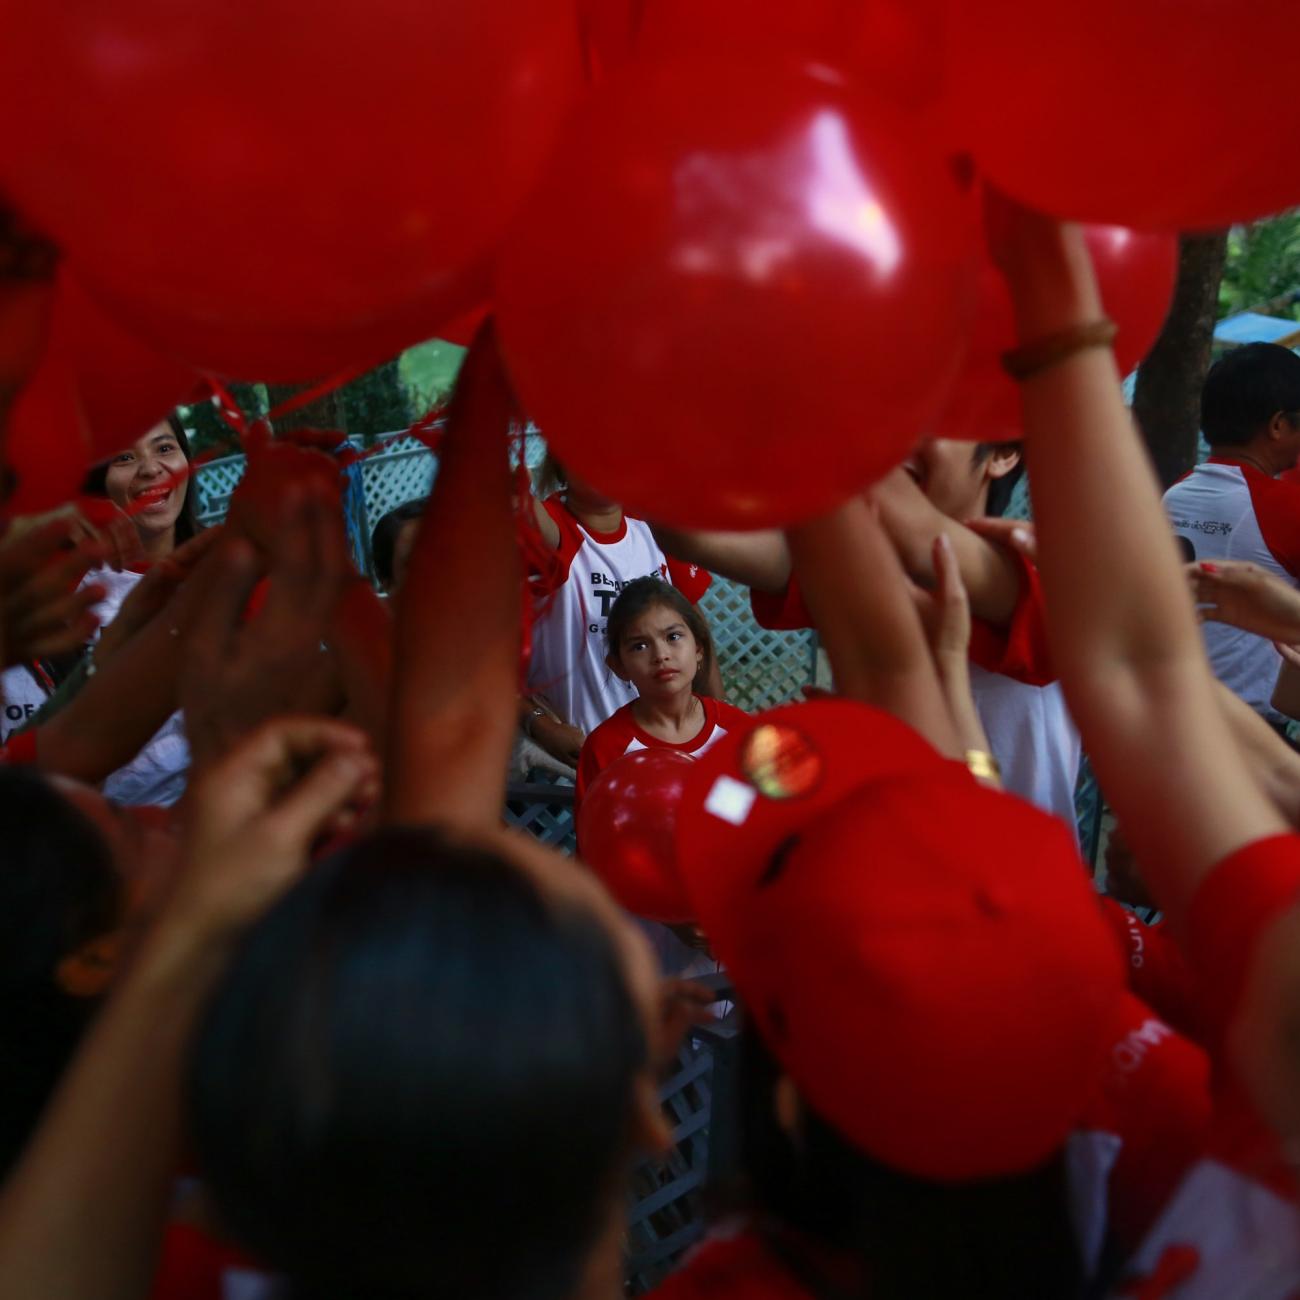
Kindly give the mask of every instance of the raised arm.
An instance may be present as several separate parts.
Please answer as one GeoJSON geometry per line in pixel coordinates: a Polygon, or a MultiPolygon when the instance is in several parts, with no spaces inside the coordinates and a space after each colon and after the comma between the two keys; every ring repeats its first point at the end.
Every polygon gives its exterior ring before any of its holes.
{"type": "Polygon", "coordinates": [[[857,496],[831,514],[790,530],[789,540],[795,573],[832,664],[838,690],[847,696],[888,711],[908,723],[943,753],[956,758],[964,752],[945,699],[920,617],[894,547],[884,533],[872,504],[857,496]]]}
{"type": "Polygon", "coordinates": [[[375,777],[378,769],[359,732],[326,719],[278,719],[251,736],[201,780],[190,802],[188,862],[158,921],[70,1067],[30,1145],[0,1194],[0,1300],[133,1300],[148,1293],[181,1149],[180,1092],[185,1051],[194,1022],[242,931],[306,868],[309,845],[375,777]]]}
{"type": "Polygon", "coordinates": [[[481,330],[461,370],[444,441],[440,471],[419,532],[397,607],[394,678],[387,747],[386,816],[392,821],[447,822],[469,829],[494,828],[500,819],[508,759],[517,723],[522,569],[516,543],[506,436],[515,405],[497,354],[495,333],[490,325],[481,330]]]}
{"type": "Polygon", "coordinates": [[[934,539],[941,534],[948,538],[974,615],[1000,628],[1010,621],[1018,601],[1020,585],[1019,566],[1003,548],[938,510],[901,467],[886,477],[875,489],[881,521],[909,576],[927,589],[935,585],[938,577],[934,563],[934,539]]]}
{"type": "MultiPolygon", "coordinates": [[[[1285,827],[1242,761],[1218,700],[1175,545],[1161,505],[1154,474],[1121,398],[1118,375],[1110,350],[1093,345],[1043,365],[1021,384],[1024,429],[1035,498],[1039,560],[1053,657],[1097,775],[1126,830],[1153,894],[1166,910],[1179,913],[1208,869],[1236,848],[1285,827]]],[[[1100,297],[1080,231],[1001,202],[991,221],[993,251],[1010,285],[1021,346],[1046,346],[1102,319],[1100,297]]]]}
{"type": "Polygon", "coordinates": [[[654,535],[665,552],[677,558],[759,591],[774,593],[782,591],[788,583],[791,573],[791,557],[784,535],[775,529],[750,532],[697,532],[683,531],[652,523],[654,535]]]}

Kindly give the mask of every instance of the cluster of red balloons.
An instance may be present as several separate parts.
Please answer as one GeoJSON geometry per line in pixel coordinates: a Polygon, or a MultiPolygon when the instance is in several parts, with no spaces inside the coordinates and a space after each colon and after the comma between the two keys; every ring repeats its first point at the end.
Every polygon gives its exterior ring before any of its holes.
{"type": "MultiPolygon", "coordinates": [[[[0,0],[0,191],[64,249],[83,314],[102,309],[114,340],[91,377],[56,337],[46,372],[77,373],[89,455],[131,437],[199,371],[252,380],[303,381],[378,360],[421,338],[458,333],[467,315],[495,301],[506,360],[522,401],[572,469],[638,513],[693,527],[782,525],[825,509],[890,468],[927,432],[987,440],[1015,435],[1014,398],[996,363],[1010,337],[1005,296],[982,251],[977,176],[1054,215],[1100,223],[1089,232],[1125,366],[1141,358],[1164,316],[1176,230],[1250,218],[1300,201],[1300,182],[1286,162],[1300,139],[1283,80],[1254,72],[1293,36],[1293,0],[1243,0],[1225,22],[1220,6],[1179,0],[1098,0],[1086,7],[1022,0],[682,0],[122,0],[67,6],[0,0]],[[1253,130],[1231,108],[1250,102],[1253,130]]],[[[65,409],[59,446],[78,444],[65,409]]]]}

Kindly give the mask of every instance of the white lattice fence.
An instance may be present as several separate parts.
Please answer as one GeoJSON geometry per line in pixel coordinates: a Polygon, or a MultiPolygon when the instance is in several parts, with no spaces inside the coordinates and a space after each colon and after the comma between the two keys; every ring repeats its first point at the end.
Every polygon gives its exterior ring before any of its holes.
{"type": "Polygon", "coordinates": [[[816,663],[816,637],[811,631],[781,632],[762,628],[753,618],[747,588],[717,577],[699,604],[710,624],[729,701],[750,712],[758,711],[799,698],[802,686],[813,683],[816,663]]]}

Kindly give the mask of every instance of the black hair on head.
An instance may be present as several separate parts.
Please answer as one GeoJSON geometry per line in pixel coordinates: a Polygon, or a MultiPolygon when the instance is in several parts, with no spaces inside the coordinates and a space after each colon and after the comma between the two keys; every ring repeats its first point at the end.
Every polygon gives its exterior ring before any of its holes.
{"type": "Polygon", "coordinates": [[[976,444],[974,454],[976,463],[981,463],[999,449],[1020,451],[1020,459],[1008,473],[990,482],[985,511],[987,516],[1002,517],[1010,505],[1016,486],[1025,473],[1023,443],[1019,441],[1003,442],[981,442],[976,444]]]}
{"type": "Polygon", "coordinates": [[[397,542],[402,530],[407,523],[418,520],[422,517],[428,498],[424,497],[407,501],[385,514],[376,525],[372,533],[371,546],[372,563],[375,575],[385,589],[391,589],[394,579],[394,561],[397,542]]]}
{"type": "Polygon", "coordinates": [[[93,824],[40,774],[26,768],[0,766],[0,822],[6,830],[0,845],[0,1062],[0,1177],[22,1150],[96,1008],[97,1000],[67,995],[56,984],[56,969],[64,957],[119,926],[123,902],[121,882],[103,838],[93,824]]]}
{"type": "MultiPolygon", "coordinates": [[[[891,1168],[852,1145],[804,1102],[798,1136],[787,1133],[776,1119],[775,1088],[784,1071],[750,1022],[742,1031],[739,1105],[742,1173],[753,1217],[787,1234],[781,1256],[800,1273],[800,1239],[856,1258],[866,1284],[861,1300],[1005,1300],[1013,1296],[1032,1296],[1039,1300],[1081,1300],[1084,1282],[1082,1265],[1070,1220],[1064,1153],[1025,1174],[954,1184],[934,1183],[891,1168]]],[[[815,1276],[817,1251],[810,1251],[807,1265],[815,1276]]]]}
{"type": "Polygon", "coordinates": [[[204,1177],[233,1235],[312,1300],[406,1300],[434,1296],[500,1300],[565,1300],[577,1283],[590,1247],[607,1226],[629,1150],[635,1078],[647,1063],[647,1042],[612,938],[593,912],[546,897],[529,874],[490,850],[454,842],[434,829],[389,827],[312,869],[248,935],[202,1019],[187,1081],[192,1132],[204,1177]]]}
{"type": "Polygon", "coordinates": [[[1271,343],[1252,343],[1230,350],[1211,367],[1202,390],[1201,423],[1206,442],[1212,447],[1245,445],[1259,434],[1273,416],[1282,412],[1300,421],[1300,356],[1283,346],[1271,343]]]}

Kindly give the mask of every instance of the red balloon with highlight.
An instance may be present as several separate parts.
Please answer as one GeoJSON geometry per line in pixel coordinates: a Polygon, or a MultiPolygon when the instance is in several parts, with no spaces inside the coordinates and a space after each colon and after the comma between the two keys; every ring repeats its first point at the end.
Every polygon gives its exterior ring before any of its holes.
{"type": "Polygon", "coordinates": [[[676,822],[693,759],[673,751],[646,748],[621,757],[600,773],[585,795],[578,813],[579,854],[621,905],[638,916],[669,923],[683,923],[692,919],[690,902],[684,885],[677,872],[674,843],[676,822]]]}

